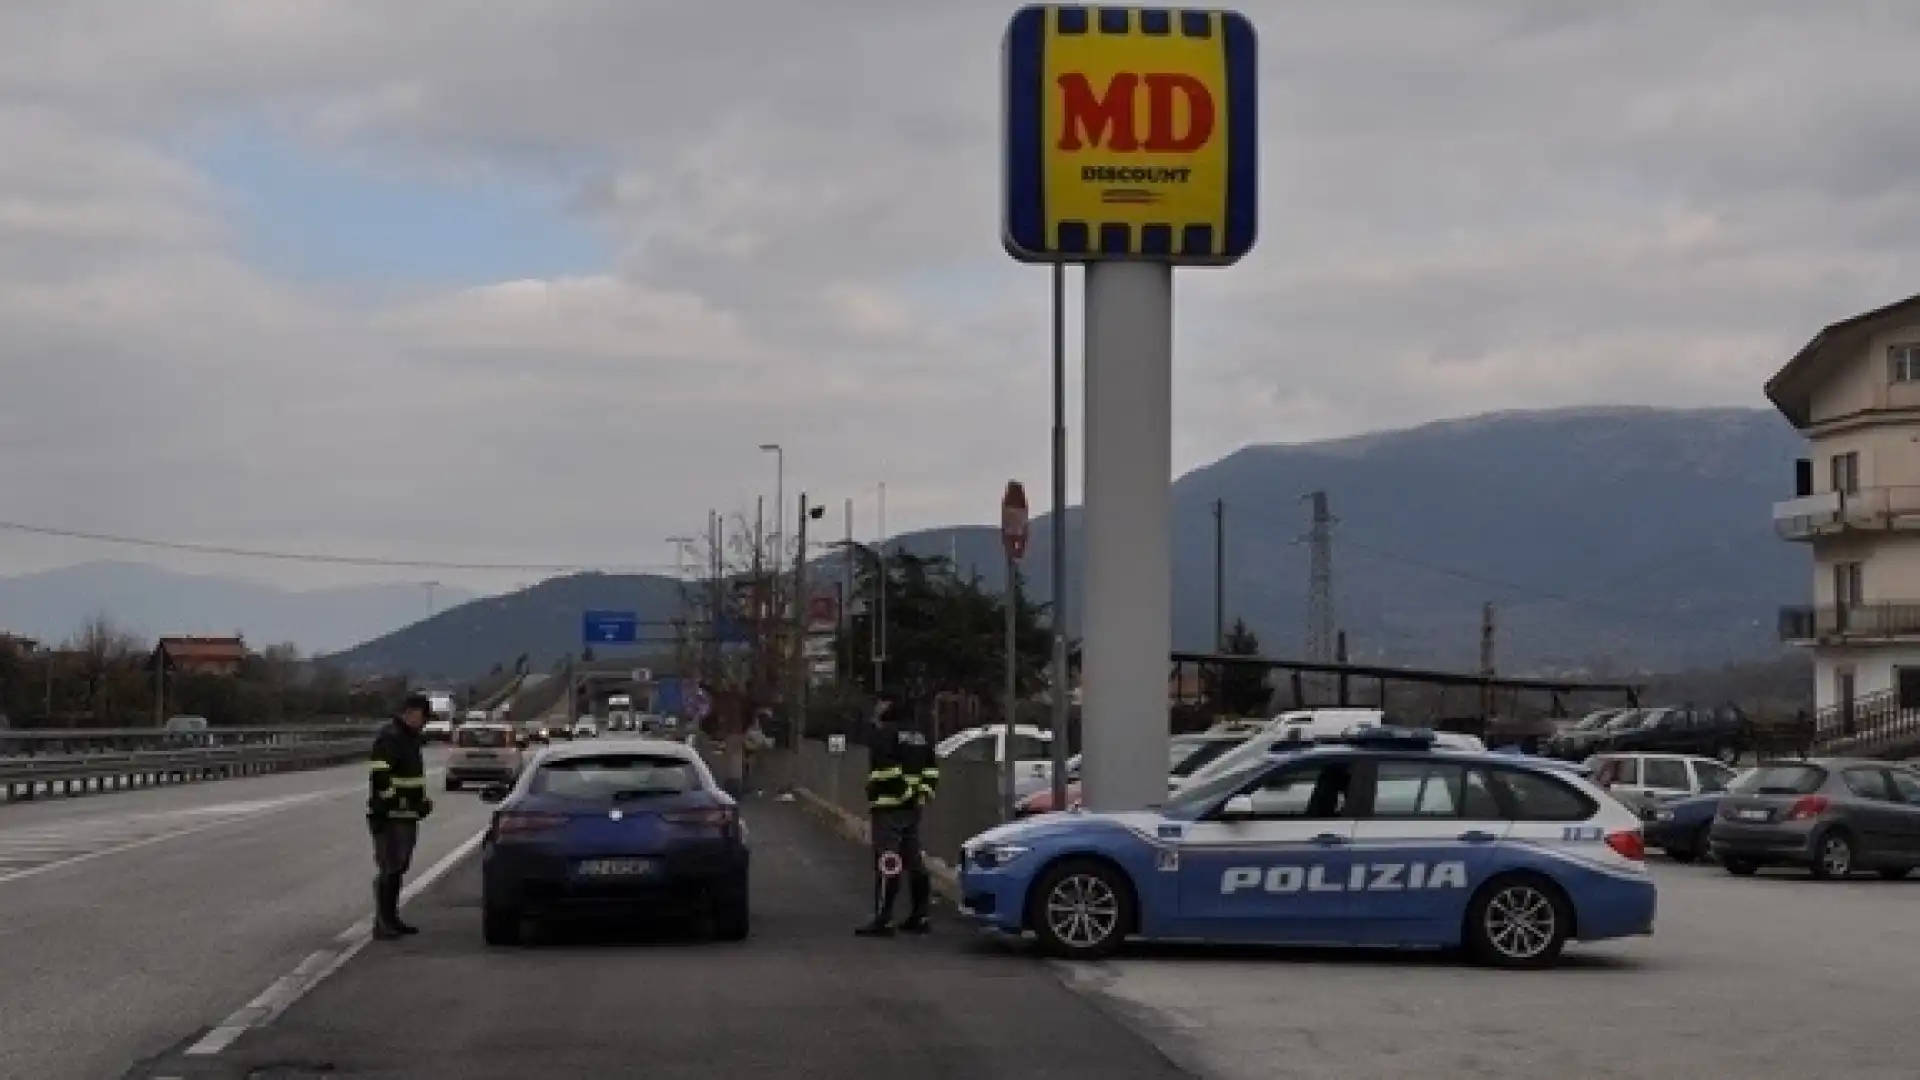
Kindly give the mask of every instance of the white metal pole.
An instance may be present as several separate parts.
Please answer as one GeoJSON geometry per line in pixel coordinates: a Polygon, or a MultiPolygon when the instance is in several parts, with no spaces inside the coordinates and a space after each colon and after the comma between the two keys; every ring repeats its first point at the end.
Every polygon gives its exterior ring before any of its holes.
{"type": "Polygon", "coordinates": [[[1083,620],[1083,711],[1094,720],[1082,726],[1084,805],[1095,811],[1138,809],[1165,801],[1165,750],[1169,736],[1168,677],[1171,650],[1172,266],[1147,262],[1091,263],[1086,275],[1084,500],[1085,616],[1083,620]]]}
{"type": "Polygon", "coordinates": [[[1015,798],[1016,718],[1018,694],[1016,641],[1017,633],[1018,583],[1016,563],[1010,551],[1005,557],[1006,587],[1004,601],[1005,610],[1004,631],[1004,710],[1000,778],[1002,821],[1013,820],[1015,798]]]}
{"type": "Polygon", "coordinates": [[[1067,809],[1066,798],[1070,694],[1066,613],[1068,585],[1067,481],[1065,317],[1065,266],[1057,263],[1052,267],[1053,385],[1051,566],[1053,635],[1051,665],[1051,782],[1052,806],[1056,811],[1067,809]]]}

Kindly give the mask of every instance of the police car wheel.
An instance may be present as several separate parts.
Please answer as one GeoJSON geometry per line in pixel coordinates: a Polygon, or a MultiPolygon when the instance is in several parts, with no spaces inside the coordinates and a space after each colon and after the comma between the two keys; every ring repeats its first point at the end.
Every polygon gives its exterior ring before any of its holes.
{"type": "Polygon", "coordinates": [[[1069,860],[1050,869],[1041,879],[1030,904],[1029,924],[1044,952],[1065,959],[1096,960],[1118,953],[1134,924],[1134,899],[1130,883],[1119,869],[1097,860],[1069,860]]]}
{"type": "Polygon", "coordinates": [[[1467,941],[1470,954],[1481,963],[1506,968],[1537,968],[1549,966],[1557,960],[1569,935],[1571,915],[1561,891],[1549,881],[1533,875],[1512,875],[1491,881],[1476,896],[1468,911],[1467,941]]]}

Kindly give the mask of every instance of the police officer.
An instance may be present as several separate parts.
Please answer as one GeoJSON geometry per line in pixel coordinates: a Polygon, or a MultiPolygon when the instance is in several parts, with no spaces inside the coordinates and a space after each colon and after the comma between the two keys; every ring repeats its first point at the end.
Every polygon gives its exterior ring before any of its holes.
{"type": "Polygon", "coordinates": [[[914,726],[902,725],[897,695],[884,691],[877,701],[872,734],[868,745],[870,769],[866,785],[870,830],[875,866],[874,910],[869,921],[856,929],[858,936],[887,937],[895,932],[892,919],[902,876],[908,879],[911,911],[897,929],[907,933],[928,933],[931,885],[921,849],[920,828],[923,808],[938,787],[939,771],[933,749],[926,736],[914,726]]]}
{"type": "Polygon", "coordinates": [[[404,875],[409,869],[417,838],[418,823],[432,812],[433,803],[426,793],[421,732],[432,707],[424,695],[412,695],[404,703],[399,717],[382,727],[376,737],[370,757],[368,824],[372,836],[377,874],[374,883],[375,907],[374,938],[388,940],[419,931],[401,920],[398,909],[404,875]]]}

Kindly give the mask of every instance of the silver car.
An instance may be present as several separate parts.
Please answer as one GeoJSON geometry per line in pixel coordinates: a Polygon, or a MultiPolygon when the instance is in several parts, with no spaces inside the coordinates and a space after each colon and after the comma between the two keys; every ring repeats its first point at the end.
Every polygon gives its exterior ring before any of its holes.
{"type": "Polygon", "coordinates": [[[1722,800],[1708,835],[1712,854],[1729,873],[1746,877],[1765,865],[1805,866],[1818,879],[1844,879],[1859,871],[1873,871],[1888,879],[1904,878],[1920,865],[1920,774],[1902,766],[1878,761],[1841,758],[1823,758],[1800,761],[1766,762],[1739,778],[1722,800]]]}

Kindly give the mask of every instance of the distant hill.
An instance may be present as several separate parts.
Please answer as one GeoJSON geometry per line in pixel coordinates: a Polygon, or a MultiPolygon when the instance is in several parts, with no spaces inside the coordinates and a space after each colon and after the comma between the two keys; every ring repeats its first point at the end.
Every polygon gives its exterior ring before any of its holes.
{"type": "MultiPolygon", "coordinates": [[[[117,626],[150,639],[166,633],[242,633],[257,646],[291,641],[310,653],[339,649],[420,617],[427,603],[420,584],[402,583],[297,591],[242,578],[179,573],[146,564],[100,561],[0,579],[0,629],[55,643],[75,633],[92,617],[105,613],[117,626]]],[[[472,592],[442,587],[436,591],[436,604],[457,605],[474,598],[472,592]]]]}
{"type": "MultiPolygon", "coordinates": [[[[416,677],[437,676],[463,680],[487,673],[495,663],[511,667],[522,653],[528,654],[530,671],[544,671],[562,657],[581,652],[581,617],[588,610],[635,611],[644,622],[669,620],[679,610],[680,586],[674,579],[656,576],[585,573],[550,579],[510,594],[472,600],[327,658],[357,673],[413,673],[416,677]]],[[[596,647],[596,658],[655,653],[672,644],[671,627],[641,625],[638,648],[596,647]]]]}
{"type": "MultiPolygon", "coordinates": [[[[1251,446],[1180,478],[1174,485],[1176,645],[1203,649],[1212,637],[1213,501],[1226,502],[1228,618],[1245,616],[1271,655],[1298,655],[1304,646],[1308,511],[1302,495],[1324,488],[1334,516],[1335,601],[1353,658],[1462,667],[1477,663],[1481,604],[1497,604],[1497,666],[1503,670],[1575,672],[1595,666],[1669,670],[1777,654],[1775,607],[1805,598],[1811,574],[1807,551],[1773,536],[1769,507],[1792,494],[1792,463],[1805,444],[1777,413],[1751,409],[1669,410],[1625,407],[1507,412],[1319,443],[1251,446]]],[[[996,527],[926,530],[898,538],[911,551],[957,555],[959,564],[999,587],[1001,559],[996,527]]],[[[1050,597],[1050,522],[1040,516],[1023,568],[1036,597],[1050,597]]],[[[1071,561],[1080,551],[1079,513],[1067,517],[1071,561]]],[[[1080,605],[1077,580],[1069,591],[1069,622],[1077,630],[1080,605]]],[[[1028,491],[1045,500],[1044,478],[1035,478],[1028,491]]]]}
{"type": "MultiPolygon", "coordinates": [[[[1769,506],[1791,494],[1792,462],[1802,448],[1798,435],[1774,413],[1747,409],[1679,410],[1604,408],[1501,413],[1322,443],[1252,446],[1182,477],[1174,485],[1176,646],[1204,649],[1212,628],[1213,501],[1224,499],[1228,528],[1228,618],[1246,617],[1269,655],[1296,656],[1303,648],[1307,567],[1305,493],[1325,489],[1335,516],[1335,600],[1353,659],[1460,668],[1477,664],[1481,604],[1497,604],[1496,667],[1505,672],[1562,673],[1681,669],[1778,656],[1774,608],[1805,597],[1811,574],[1805,550],[1774,538],[1769,506]]],[[[592,607],[634,609],[645,619],[667,619],[678,607],[677,585],[666,578],[580,575],[464,605],[341,654],[356,667],[475,674],[529,651],[538,669],[579,646],[579,611],[592,607]]],[[[960,570],[1002,587],[997,527],[963,526],[903,534],[895,542],[920,554],[954,555],[960,570]]],[[[1024,566],[1033,597],[1050,597],[1048,519],[1040,516],[1024,566]]],[[[1078,565],[1080,518],[1069,511],[1070,558],[1078,565]]],[[[1083,610],[1076,582],[1069,596],[1072,628],[1083,610]]],[[[1045,478],[1030,478],[1029,495],[1045,500],[1045,478]]]]}

